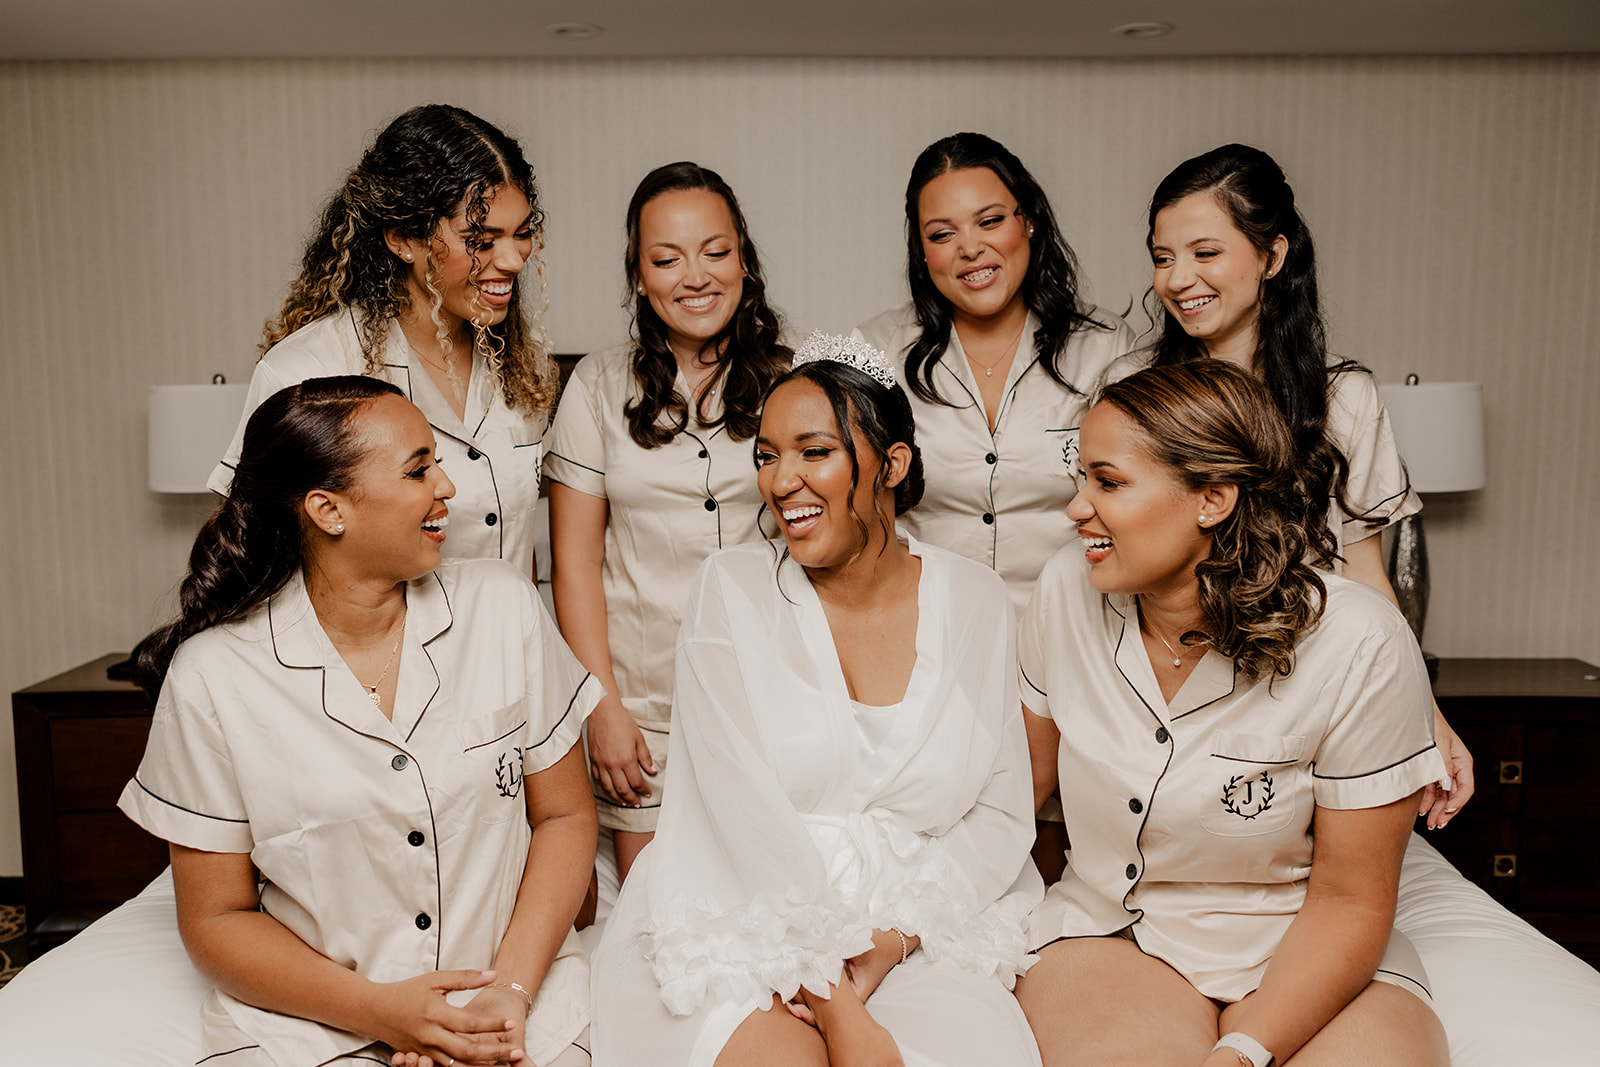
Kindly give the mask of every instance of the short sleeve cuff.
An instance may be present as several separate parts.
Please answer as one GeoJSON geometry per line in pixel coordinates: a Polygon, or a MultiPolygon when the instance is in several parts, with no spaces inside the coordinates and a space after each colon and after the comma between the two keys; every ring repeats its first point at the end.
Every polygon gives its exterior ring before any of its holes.
{"type": "Polygon", "coordinates": [[[1446,777],[1447,771],[1444,760],[1436,745],[1430,746],[1390,766],[1366,774],[1350,776],[1324,776],[1315,770],[1313,774],[1313,797],[1318,806],[1331,809],[1348,810],[1378,807],[1400,800],[1428,784],[1446,777]]]}
{"type": "Polygon", "coordinates": [[[525,775],[537,773],[557,763],[578,743],[584,722],[606,692],[597,677],[587,674],[557,715],[555,721],[541,729],[530,725],[531,736],[523,753],[523,770],[525,775]]]}
{"type": "Polygon", "coordinates": [[[125,786],[117,805],[136,823],[154,835],[176,844],[206,852],[249,854],[255,846],[249,820],[212,815],[190,809],[175,799],[163,796],[159,790],[145,784],[137,776],[125,786]]]}
{"type": "Polygon", "coordinates": [[[1019,666],[1018,675],[1018,689],[1022,703],[1028,711],[1041,717],[1050,718],[1047,694],[1032,681],[1025,666],[1019,666]]]}
{"type": "MultiPolygon", "coordinates": [[[[602,498],[606,497],[606,480],[603,473],[551,450],[544,456],[542,469],[543,477],[589,495],[602,498]]],[[[552,448],[560,446],[558,442],[552,448]]]]}

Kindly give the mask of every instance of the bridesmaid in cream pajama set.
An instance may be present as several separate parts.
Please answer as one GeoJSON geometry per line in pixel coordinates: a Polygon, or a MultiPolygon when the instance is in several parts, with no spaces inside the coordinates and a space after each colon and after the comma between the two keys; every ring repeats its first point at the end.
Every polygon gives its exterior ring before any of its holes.
{"type": "Polygon", "coordinates": [[[1093,386],[1114,360],[1134,347],[1134,333],[1117,314],[1088,305],[1079,298],[1075,257],[1062,236],[1042,188],[1013,153],[984,135],[962,132],[930,145],[915,161],[907,190],[908,283],[913,301],[860,324],[855,334],[888,353],[912,402],[927,470],[927,493],[903,521],[914,536],[994,568],[1006,582],[1016,612],[1024,608],[1043,563],[1073,535],[1060,514],[1076,492],[1076,434],[1093,386]]]}
{"type": "Polygon", "coordinates": [[[635,297],[635,340],[588,356],[576,368],[561,401],[547,450],[555,601],[562,633],[580,660],[600,678],[608,691],[590,722],[586,741],[600,823],[613,831],[619,877],[625,878],[634,858],[653,835],[663,792],[676,637],[690,581],[702,560],[717,549],[762,538],[751,443],[765,387],[788,367],[790,351],[780,343],[779,317],[767,306],[759,261],[733,193],[720,176],[691,162],[658,167],[641,182],[628,208],[626,269],[635,297]]]}

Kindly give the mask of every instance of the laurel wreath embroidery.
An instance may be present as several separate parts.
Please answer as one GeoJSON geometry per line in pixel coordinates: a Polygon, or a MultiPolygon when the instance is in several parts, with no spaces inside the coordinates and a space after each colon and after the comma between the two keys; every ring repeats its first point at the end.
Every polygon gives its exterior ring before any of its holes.
{"type": "Polygon", "coordinates": [[[1062,447],[1063,461],[1066,465],[1069,473],[1075,476],[1081,476],[1082,472],[1079,462],[1079,445],[1076,433],[1068,433],[1062,447]]]}
{"type": "Polygon", "coordinates": [[[1233,776],[1223,788],[1221,800],[1225,810],[1247,820],[1252,819],[1270,809],[1274,791],[1271,774],[1262,773],[1259,779],[1252,778],[1248,781],[1246,775],[1233,776]],[[1243,805],[1252,806],[1256,809],[1247,813],[1237,801],[1241,786],[1244,791],[1243,805]]]}
{"type": "Polygon", "coordinates": [[[514,798],[520,794],[523,782],[523,748],[517,745],[509,752],[502,753],[498,760],[495,772],[497,790],[503,797],[514,798]]]}

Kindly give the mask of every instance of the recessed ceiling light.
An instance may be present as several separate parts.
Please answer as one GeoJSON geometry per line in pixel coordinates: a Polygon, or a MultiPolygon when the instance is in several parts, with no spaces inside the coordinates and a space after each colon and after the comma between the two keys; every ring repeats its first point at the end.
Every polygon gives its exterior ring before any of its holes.
{"type": "Polygon", "coordinates": [[[1168,23],[1157,21],[1140,21],[1119,25],[1110,31],[1113,36],[1128,39],[1146,39],[1164,36],[1172,32],[1173,26],[1168,23]]]}
{"type": "Polygon", "coordinates": [[[556,22],[545,27],[545,32],[552,37],[563,40],[587,40],[601,35],[604,31],[602,27],[593,24],[578,22],[556,22]]]}

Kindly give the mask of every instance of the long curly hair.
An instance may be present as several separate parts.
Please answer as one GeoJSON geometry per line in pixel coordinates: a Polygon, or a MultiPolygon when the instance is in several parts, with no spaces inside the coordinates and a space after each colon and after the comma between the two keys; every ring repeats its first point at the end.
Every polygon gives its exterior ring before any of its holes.
{"type": "Polygon", "coordinates": [[[933,369],[949,345],[953,322],[949,304],[931,280],[922,241],[919,202],[922,191],[931,181],[950,171],[982,168],[991,171],[1017,201],[1019,214],[1034,225],[1028,268],[1020,288],[1024,303],[1041,323],[1033,342],[1041,366],[1052,379],[1070,392],[1082,395],[1086,391],[1066,379],[1057,362],[1074,330],[1113,328],[1090,317],[1080,296],[1079,268],[1075,254],[1062,234],[1044,190],[1016,156],[998,142],[982,134],[965,132],[948,136],[928,146],[915,160],[905,193],[907,278],[920,334],[905,351],[905,379],[915,396],[927,402],[952,405],[934,386],[933,369]]]}
{"type": "Polygon", "coordinates": [[[726,326],[702,346],[701,353],[715,352],[721,378],[722,413],[713,419],[708,414],[709,391],[700,398],[695,415],[701,425],[726,425],[733,440],[752,439],[759,427],[761,401],[772,381],[788,369],[793,352],[781,342],[782,318],[767,302],[765,281],[757,250],[733,190],[717,172],[686,161],[660,166],[642,178],[627,208],[624,268],[633,318],[633,371],[640,396],[624,407],[631,437],[641,448],[652,449],[666,445],[689,425],[688,400],[675,389],[678,366],[669,344],[667,327],[644,294],[638,292],[642,280],[640,219],[647,203],[668,192],[704,190],[723,199],[733,220],[739,256],[745,275],[739,304],[726,326]]]}
{"type": "Polygon", "coordinates": [[[1181,636],[1186,646],[1203,642],[1232,659],[1245,677],[1287,677],[1294,668],[1296,643],[1322,616],[1326,589],[1318,570],[1305,559],[1317,528],[1327,531],[1319,516],[1322,503],[1306,497],[1296,475],[1294,446],[1270,393],[1254,376],[1222,360],[1198,359],[1181,364],[1151,367],[1106,387],[1100,398],[1128,416],[1142,431],[1146,450],[1191,492],[1222,484],[1239,487],[1233,511],[1211,529],[1210,556],[1196,567],[1203,626],[1181,636]]]}
{"type": "MultiPolygon", "coordinates": [[[[1306,492],[1323,500],[1333,499],[1346,514],[1368,520],[1368,512],[1352,505],[1347,496],[1348,459],[1327,434],[1328,397],[1336,375],[1366,370],[1350,359],[1330,363],[1317,285],[1314,245],[1283,171],[1269,154],[1252,147],[1231,143],[1183,162],[1163,179],[1153,194],[1148,213],[1147,248],[1152,248],[1155,220],[1160,211],[1195,193],[1211,193],[1259,254],[1269,257],[1274,240],[1281,234],[1288,243],[1282,266],[1261,285],[1254,370],[1266,384],[1290,432],[1306,492]]],[[[1151,290],[1146,295],[1146,310],[1159,329],[1153,348],[1155,365],[1168,365],[1207,357],[1205,342],[1189,336],[1151,290]]],[[[1320,560],[1327,565],[1338,555],[1333,548],[1320,560]]],[[[1382,520],[1369,520],[1369,526],[1382,526],[1382,520]]]]}
{"type": "Polygon", "coordinates": [[[467,225],[466,244],[472,256],[471,278],[480,271],[477,248],[482,239],[490,199],[508,185],[524,194],[532,208],[533,260],[539,283],[538,305],[531,324],[523,310],[521,276],[514,280],[510,308],[500,324],[473,328],[475,349],[509,407],[529,415],[548,410],[556,398],[555,377],[542,322],[548,302],[543,253],[543,217],[533,173],[517,141],[486,121],[458,107],[431,103],[405,111],[381,131],[325,208],[302,256],[301,268],[278,315],[265,324],[261,354],[292,333],[345,307],[353,313],[368,375],[380,374],[380,354],[393,320],[413,309],[405,280],[410,267],[391,252],[384,237],[388,230],[429,246],[426,281],[433,302],[429,310],[441,347],[448,353],[454,345],[444,325],[435,261],[440,223],[461,213],[467,225]]]}
{"type": "Polygon", "coordinates": [[[303,563],[304,498],[312,489],[349,492],[354,469],[366,451],[356,424],[360,409],[384,395],[403,396],[397,387],[381,379],[350,375],[310,379],[276,392],[251,414],[245,429],[241,454],[230,492],[199,531],[190,554],[188,571],[179,588],[179,616],[142,639],[133,652],[135,682],[155,699],[179,644],[201,631],[245,616],[282,588],[303,563]]]}

